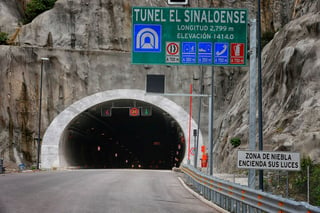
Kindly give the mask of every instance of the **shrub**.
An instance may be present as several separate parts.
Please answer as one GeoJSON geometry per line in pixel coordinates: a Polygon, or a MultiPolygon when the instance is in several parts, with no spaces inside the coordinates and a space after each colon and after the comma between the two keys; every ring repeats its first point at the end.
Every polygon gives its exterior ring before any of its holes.
{"type": "Polygon", "coordinates": [[[233,146],[234,148],[239,146],[241,143],[241,139],[239,138],[231,138],[230,142],[233,146]]]}
{"type": "Polygon", "coordinates": [[[54,5],[56,1],[57,0],[32,0],[27,4],[25,14],[25,18],[23,22],[25,24],[29,23],[37,16],[47,10],[51,9],[54,5]]]}
{"type": "Polygon", "coordinates": [[[320,165],[315,165],[309,157],[301,159],[301,170],[294,175],[294,185],[293,185],[296,192],[296,194],[306,194],[307,190],[307,167],[309,167],[310,177],[310,204],[320,206],[320,187],[319,183],[320,177],[320,165]]]}
{"type": "Polygon", "coordinates": [[[0,32],[0,45],[6,44],[8,39],[8,34],[4,32],[0,32]]]}

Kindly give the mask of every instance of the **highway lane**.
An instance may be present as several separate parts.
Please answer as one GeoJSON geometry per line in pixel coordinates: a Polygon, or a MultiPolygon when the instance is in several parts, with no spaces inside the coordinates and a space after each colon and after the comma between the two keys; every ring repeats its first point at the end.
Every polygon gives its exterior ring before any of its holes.
{"type": "Polygon", "coordinates": [[[182,185],[177,178],[177,174],[171,171],[153,170],[133,170],[125,169],[113,170],[79,170],[48,172],[28,173],[8,174],[0,175],[0,212],[3,213],[107,213],[177,213],[181,212],[186,213],[198,213],[217,212],[217,211],[203,203],[188,192],[182,185]]]}

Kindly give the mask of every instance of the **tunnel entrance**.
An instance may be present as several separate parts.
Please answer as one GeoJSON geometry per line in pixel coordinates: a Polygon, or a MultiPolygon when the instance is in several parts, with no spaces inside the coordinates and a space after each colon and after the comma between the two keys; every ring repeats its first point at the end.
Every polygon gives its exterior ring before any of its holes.
{"type": "Polygon", "coordinates": [[[69,166],[84,168],[130,168],[153,169],[169,169],[180,166],[185,154],[185,137],[181,128],[176,120],[163,110],[152,104],[137,100],[131,99],[121,99],[109,101],[95,105],[81,113],[71,121],[66,129],[64,138],[61,144],[62,152],[66,161],[69,166]]]}
{"type": "MultiPolygon", "coordinates": [[[[124,115],[128,115],[128,111],[123,108],[123,114],[120,107],[116,110],[112,110],[112,116],[108,119],[101,116],[101,105],[114,103],[119,102],[121,106],[126,102],[132,102],[136,101],[137,106],[141,103],[152,107],[152,118],[149,118],[154,124],[158,122],[162,123],[161,127],[166,130],[171,130],[159,134],[159,138],[170,135],[170,131],[176,130],[175,136],[171,137],[170,142],[164,141],[159,141],[160,145],[158,151],[160,152],[164,144],[175,144],[178,146],[163,153],[171,153],[170,158],[161,158],[167,161],[167,159],[173,159],[172,154],[176,153],[174,157],[178,156],[177,166],[182,163],[187,164],[189,159],[192,163],[195,156],[186,150],[192,150],[192,144],[190,138],[184,143],[184,139],[190,132],[190,130],[198,128],[196,123],[192,118],[190,127],[189,114],[180,105],[165,97],[157,95],[146,95],[145,90],[131,89],[116,89],[99,92],[82,98],[70,105],[58,114],[51,122],[45,131],[42,141],[40,154],[41,154],[40,164],[41,168],[46,169],[67,168],[71,166],[85,166],[89,167],[89,163],[93,166],[94,162],[102,162],[96,160],[89,161],[90,155],[84,153],[90,153],[91,149],[98,148],[97,144],[91,147],[87,146],[85,142],[93,144],[96,141],[102,141],[103,134],[110,134],[112,139],[117,135],[123,137],[122,134],[126,134],[125,131],[118,133],[119,129],[135,118],[126,118],[127,120],[118,124],[119,128],[117,128],[117,120],[114,113],[119,113],[124,115]],[[107,132],[98,134],[99,130],[104,130],[107,132]],[[155,118],[159,115],[159,121],[155,118]],[[112,118],[115,118],[112,125],[112,118]],[[92,134],[89,134],[91,130],[92,134]]],[[[200,130],[198,137],[199,137],[199,148],[203,143],[203,138],[200,130]]],[[[134,128],[138,131],[145,129],[152,128],[147,124],[142,126],[145,128],[134,128]]],[[[131,125],[132,128],[139,125],[139,123],[135,123],[131,125]]],[[[124,146],[118,138],[120,147],[124,146]]],[[[198,157],[197,162],[199,160],[200,153],[198,149],[198,157]]],[[[148,136],[139,134],[143,138],[148,136]]],[[[154,141],[157,147],[158,141],[154,141]]],[[[148,156],[152,155],[150,151],[148,156]]],[[[92,151],[91,156],[95,153],[92,151]]],[[[112,140],[116,144],[116,140],[112,140]]],[[[170,164],[166,163],[167,167],[170,164]]]]}

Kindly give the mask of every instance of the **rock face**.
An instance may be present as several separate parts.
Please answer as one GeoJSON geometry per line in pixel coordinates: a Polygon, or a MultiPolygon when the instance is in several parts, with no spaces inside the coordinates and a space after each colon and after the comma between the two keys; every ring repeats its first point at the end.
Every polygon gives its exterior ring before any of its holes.
{"type": "MultiPolygon", "coordinates": [[[[131,6],[151,6],[156,7],[165,6],[165,1],[117,0],[58,0],[53,9],[40,15],[31,23],[22,27],[19,36],[19,47],[0,46],[0,143],[1,151],[0,156],[18,163],[19,161],[34,162],[36,153],[36,145],[33,139],[37,126],[37,107],[39,83],[40,56],[51,55],[50,69],[58,71],[47,75],[52,81],[44,82],[44,92],[47,98],[44,103],[45,113],[42,124],[47,127],[52,119],[62,110],[83,95],[88,95],[109,88],[100,79],[115,78],[127,82],[123,79],[135,77],[139,72],[129,73],[128,68],[123,68],[123,74],[113,73],[108,77],[100,71],[89,73],[89,69],[101,70],[110,66],[116,67],[122,63],[120,58],[114,63],[101,61],[100,68],[94,67],[91,61],[98,61],[102,54],[129,54],[131,47],[131,6]]],[[[319,65],[320,51],[319,37],[320,25],[320,1],[294,1],[268,0],[262,2],[262,32],[277,32],[274,38],[263,50],[263,99],[264,141],[266,150],[282,150],[299,151],[319,163],[320,137],[319,65]]],[[[217,169],[232,171],[234,167],[225,165],[236,165],[236,151],[229,142],[232,137],[240,137],[242,141],[241,149],[245,149],[248,138],[248,75],[247,68],[222,68],[215,68],[215,135],[217,169]]],[[[4,31],[15,32],[9,23],[18,23],[23,16],[21,10],[15,5],[23,5],[24,1],[14,4],[9,0],[0,2],[0,26],[10,26],[4,31]]],[[[255,0],[237,1],[198,0],[189,2],[192,7],[221,7],[248,8],[251,18],[255,18],[255,0]]],[[[192,79],[197,88],[199,76],[199,69],[158,67],[154,66],[144,66],[144,72],[166,72],[166,69],[190,72],[184,77],[192,79]]],[[[206,92],[210,90],[210,69],[208,68],[204,83],[206,92]]],[[[179,84],[171,88],[173,92],[181,86],[183,90],[188,91],[188,84],[186,87],[180,80],[179,84]]],[[[207,118],[205,113],[202,118],[205,133],[207,118]]],[[[143,85],[138,84],[133,87],[143,89],[143,85]]],[[[175,78],[174,71],[171,77],[175,78]]]]}
{"type": "Polygon", "coordinates": [[[269,72],[264,73],[264,88],[270,88],[265,91],[264,102],[267,103],[265,106],[269,113],[265,113],[265,119],[270,121],[270,125],[266,129],[266,139],[269,139],[272,143],[276,142],[278,143],[283,141],[282,146],[293,146],[293,150],[299,150],[305,154],[307,149],[311,157],[319,162],[320,146],[320,132],[319,101],[320,95],[319,91],[320,69],[320,12],[316,13],[311,13],[291,22],[282,29],[264,51],[264,70],[269,72]],[[285,114],[285,117],[280,116],[285,114]]]}
{"type": "MultiPolygon", "coordinates": [[[[319,164],[320,146],[320,104],[319,99],[320,57],[320,12],[308,14],[292,21],[279,31],[271,42],[265,47],[262,58],[263,66],[262,74],[263,82],[263,102],[264,148],[267,150],[290,151],[295,151],[300,152],[304,157],[309,156],[319,164]]],[[[216,130],[219,137],[216,152],[219,156],[217,161],[227,163],[224,165],[233,165],[235,161],[237,149],[233,149],[228,140],[233,137],[238,137],[247,140],[248,110],[248,100],[246,99],[248,94],[248,74],[242,78],[238,79],[238,84],[234,89],[230,100],[224,114],[217,123],[216,130]]],[[[247,145],[242,145],[239,149],[245,149],[247,145]]]]}
{"type": "MultiPolygon", "coordinates": [[[[105,0],[101,1],[71,0],[58,0],[53,9],[40,15],[30,24],[23,27],[23,31],[20,35],[21,39],[20,43],[35,46],[52,46],[62,48],[117,50],[126,51],[130,51],[131,23],[131,6],[150,6],[157,7],[166,6],[166,1],[142,1],[134,0],[130,1],[122,0],[105,0]]],[[[287,1],[277,0],[266,0],[261,2],[261,10],[262,32],[276,32],[291,20],[302,16],[308,13],[316,12],[320,10],[320,5],[319,1],[310,1],[291,0],[287,1]]],[[[0,21],[0,30],[12,34],[23,18],[23,10],[29,1],[27,0],[17,0],[11,1],[7,0],[1,2],[0,12],[1,16],[0,21]]],[[[257,0],[249,0],[243,1],[231,0],[227,1],[221,0],[190,0],[189,7],[202,7],[247,8],[251,19],[256,17],[257,0]]]]}
{"type": "Polygon", "coordinates": [[[9,34],[13,33],[18,26],[19,21],[20,19],[21,21],[23,12],[20,2],[16,0],[5,0],[0,3],[0,32],[5,32],[9,34]]]}

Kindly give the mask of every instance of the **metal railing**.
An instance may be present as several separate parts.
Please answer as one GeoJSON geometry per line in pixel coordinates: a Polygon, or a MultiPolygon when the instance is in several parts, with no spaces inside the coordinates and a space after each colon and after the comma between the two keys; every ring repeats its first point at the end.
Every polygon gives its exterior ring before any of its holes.
{"type": "Polygon", "coordinates": [[[210,176],[199,171],[188,165],[184,165],[180,168],[185,175],[187,184],[191,186],[195,190],[200,193],[203,197],[224,209],[230,212],[239,213],[250,212],[265,212],[288,213],[320,213],[320,208],[316,207],[304,202],[299,202],[288,199],[257,190],[251,189],[251,188],[217,178],[210,176]]]}

